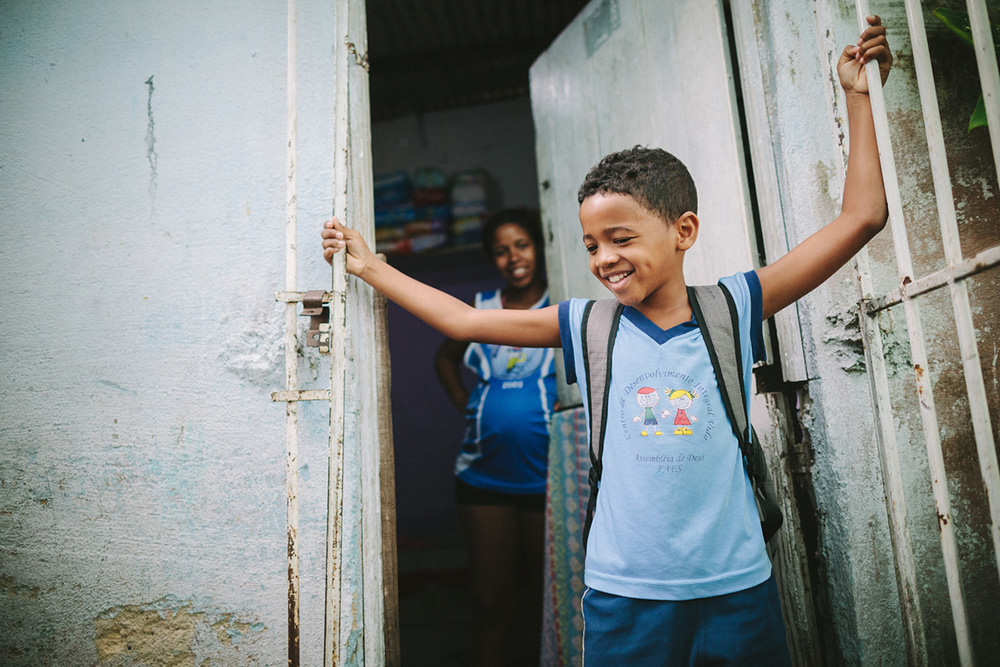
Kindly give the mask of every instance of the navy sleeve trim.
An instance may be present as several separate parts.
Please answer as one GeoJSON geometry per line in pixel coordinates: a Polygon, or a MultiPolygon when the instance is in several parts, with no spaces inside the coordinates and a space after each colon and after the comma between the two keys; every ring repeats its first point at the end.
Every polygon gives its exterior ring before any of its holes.
{"type": "Polygon", "coordinates": [[[744,274],[750,293],[751,309],[750,330],[753,361],[766,361],[766,351],[763,344],[762,321],[762,293],[759,278],[755,271],[749,271],[744,274]]]}
{"type": "Polygon", "coordinates": [[[558,317],[562,350],[566,380],[567,384],[575,384],[577,381],[574,358],[575,359],[570,328],[570,301],[563,301],[558,304],[558,317]]]}

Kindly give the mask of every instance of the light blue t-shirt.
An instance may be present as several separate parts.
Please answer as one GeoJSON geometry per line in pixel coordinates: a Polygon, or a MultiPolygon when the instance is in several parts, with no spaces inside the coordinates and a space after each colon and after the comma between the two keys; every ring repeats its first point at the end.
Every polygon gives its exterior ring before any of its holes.
{"type": "MultiPolygon", "coordinates": [[[[548,429],[552,409],[557,398],[553,350],[549,348],[524,348],[476,343],[471,343],[466,350],[463,361],[479,378],[466,406],[466,429],[460,453],[456,461],[455,472],[459,479],[475,487],[497,492],[516,494],[546,493],[549,433],[548,429]]],[[[475,307],[479,309],[502,308],[501,292],[497,291],[476,294],[475,307]]],[[[542,308],[548,305],[547,293],[531,308],[542,308]]]]}
{"type": "MultiPolygon", "coordinates": [[[[678,600],[702,598],[744,590],[767,580],[772,569],[765,549],[752,491],[737,440],[734,436],[701,332],[693,320],[664,331],[634,308],[625,307],[613,351],[601,484],[587,546],[584,583],[589,587],[612,594],[641,599],[678,600]]],[[[749,397],[751,359],[761,334],[761,289],[755,272],[723,278],[738,307],[747,393],[749,397]]],[[[586,300],[576,298],[560,304],[560,325],[568,382],[579,381],[583,396],[587,395],[580,330],[586,300]]]]}

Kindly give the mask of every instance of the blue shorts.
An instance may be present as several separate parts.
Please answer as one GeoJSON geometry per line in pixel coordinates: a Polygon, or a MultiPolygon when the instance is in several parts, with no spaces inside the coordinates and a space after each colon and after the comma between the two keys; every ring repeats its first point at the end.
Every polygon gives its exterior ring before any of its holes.
{"type": "Polygon", "coordinates": [[[675,601],[633,599],[608,594],[589,588],[585,590],[582,600],[584,622],[583,645],[583,663],[584,667],[623,666],[665,666],[728,665],[777,667],[791,665],[776,584],[773,575],[767,581],[744,591],[709,598],[675,601]]]}

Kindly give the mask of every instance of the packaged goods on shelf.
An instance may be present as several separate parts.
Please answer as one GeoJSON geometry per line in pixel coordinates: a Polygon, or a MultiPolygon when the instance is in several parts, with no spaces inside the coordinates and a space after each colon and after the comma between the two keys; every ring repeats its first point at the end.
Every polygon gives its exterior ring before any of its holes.
{"type": "Polygon", "coordinates": [[[451,189],[452,216],[451,229],[453,244],[458,245],[475,244],[479,242],[482,224],[490,209],[492,202],[490,181],[486,172],[478,169],[465,171],[454,176],[451,189]]]}
{"type": "Polygon", "coordinates": [[[428,166],[416,169],[410,174],[402,170],[376,175],[374,182],[374,213],[376,249],[387,254],[401,254],[416,253],[449,245],[478,245],[483,221],[495,205],[496,191],[493,181],[485,170],[475,169],[459,172],[451,178],[438,167],[428,166]]]}
{"type": "Polygon", "coordinates": [[[396,239],[389,239],[376,242],[376,251],[387,254],[402,254],[419,253],[446,245],[448,241],[448,235],[443,233],[436,233],[396,239]]]}
{"type": "Polygon", "coordinates": [[[375,208],[389,208],[395,206],[412,203],[412,191],[410,178],[406,171],[401,170],[376,175],[373,180],[373,198],[375,208]]]}
{"type": "Polygon", "coordinates": [[[413,190],[412,199],[414,204],[418,206],[449,206],[448,176],[440,169],[436,167],[422,167],[415,170],[412,179],[413,190]]]}
{"type": "Polygon", "coordinates": [[[412,179],[404,170],[377,175],[374,180],[374,213],[376,248],[379,252],[402,254],[421,251],[446,245],[449,240],[448,229],[451,215],[448,200],[448,179],[442,170],[435,167],[425,167],[415,170],[412,179]]]}
{"type": "Polygon", "coordinates": [[[416,213],[412,200],[412,189],[409,175],[404,171],[396,171],[388,173],[376,175],[374,179],[374,219],[376,246],[381,252],[380,244],[391,243],[406,238],[406,226],[416,220],[416,213]]]}

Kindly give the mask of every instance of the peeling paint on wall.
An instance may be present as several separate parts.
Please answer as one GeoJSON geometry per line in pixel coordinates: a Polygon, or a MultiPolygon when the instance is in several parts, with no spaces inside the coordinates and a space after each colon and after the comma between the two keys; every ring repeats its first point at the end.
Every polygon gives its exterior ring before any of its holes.
{"type": "Polygon", "coordinates": [[[210,664],[223,655],[234,661],[238,656],[239,664],[257,664],[255,653],[240,651],[243,645],[267,628],[254,618],[249,619],[232,612],[198,609],[192,601],[168,596],[147,604],[111,607],[94,618],[95,632],[94,640],[100,665],[121,665],[140,664],[158,667],[199,667],[210,664]]]}
{"type": "MultiPolygon", "coordinates": [[[[282,360],[284,347],[283,326],[280,313],[271,300],[264,309],[258,304],[248,304],[245,308],[255,311],[248,323],[245,312],[239,309],[232,314],[227,313],[223,316],[222,327],[227,333],[220,352],[219,360],[225,368],[252,385],[270,389],[282,385],[284,381],[282,360]]],[[[301,335],[299,340],[305,340],[301,335]]]]}
{"type": "MultiPolygon", "coordinates": [[[[845,311],[838,308],[827,314],[825,318],[828,326],[824,333],[824,354],[829,354],[836,358],[842,370],[849,373],[865,373],[867,369],[857,310],[845,311]]],[[[877,323],[883,339],[883,354],[889,371],[893,376],[903,371],[908,377],[912,371],[909,359],[909,348],[905,338],[905,331],[898,327],[894,309],[886,309],[877,314],[877,323]]],[[[902,315],[897,317],[902,322],[902,315]]]]}
{"type": "Polygon", "coordinates": [[[844,371],[852,373],[865,373],[866,367],[863,343],[862,343],[857,310],[846,312],[838,310],[827,314],[826,318],[829,328],[824,339],[828,352],[833,353],[836,357],[840,366],[844,371]]]}
{"type": "Polygon", "coordinates": [[[36,587],[27,586],[17,583],[12,577],[5,575],[0,575],[0,596],[7,598],[14,598],[37,599],[42,589],[36,587]]]}

